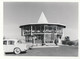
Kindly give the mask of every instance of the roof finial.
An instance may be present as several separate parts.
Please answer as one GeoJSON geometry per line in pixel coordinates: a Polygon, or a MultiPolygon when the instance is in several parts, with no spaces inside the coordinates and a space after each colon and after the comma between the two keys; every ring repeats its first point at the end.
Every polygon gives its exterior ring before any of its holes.
{"type": "Polygon", "coordinates": [[[43,12],[42,12],[40,17],[38,21],[38,23],[48,23],[48,22],[43,12]]]}

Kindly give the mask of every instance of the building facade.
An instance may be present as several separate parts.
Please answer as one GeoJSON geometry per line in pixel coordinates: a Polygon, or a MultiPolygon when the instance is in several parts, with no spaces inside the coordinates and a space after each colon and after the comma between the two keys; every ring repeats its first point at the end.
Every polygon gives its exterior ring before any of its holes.
{"type": "Polygon", "coordinates": [[[66,28],[66,26],[58,24],[48,23],[46,19],[44,14],[42,13],[40,18],[39,19],[38,23],[33,24],[35,23],[31,24],[23,25],[20,26],[21,30],[21,35],[24,36],[25,36],[25,41],[27,42],[31,42],[35,45],[42,45],[42,46],[51,44],[54,45],[55,44],[56,45],[61,44],[61,40],[63,33],[63,28],[66,28]],[[41,22],[42,22],[42,23],[41,24],[41,22]]]}

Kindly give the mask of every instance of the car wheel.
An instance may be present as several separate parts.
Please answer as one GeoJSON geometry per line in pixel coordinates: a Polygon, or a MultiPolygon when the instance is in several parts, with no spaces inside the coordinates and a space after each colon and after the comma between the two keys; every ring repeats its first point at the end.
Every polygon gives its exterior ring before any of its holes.
{"type": "Polygon", "coordinates": [[[21,52],[20,48],[15,48],[14,51],[15,54],[20,54],[21,52]]]}

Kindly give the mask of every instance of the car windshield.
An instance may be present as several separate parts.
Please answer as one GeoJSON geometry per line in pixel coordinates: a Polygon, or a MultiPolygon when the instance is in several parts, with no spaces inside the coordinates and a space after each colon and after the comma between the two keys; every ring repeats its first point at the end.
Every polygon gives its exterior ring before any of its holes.
{"type": "Polygon", "coordinates": [[[23,40],[19,40],[16,42],[21,44],[26,42],[23,40]]]}

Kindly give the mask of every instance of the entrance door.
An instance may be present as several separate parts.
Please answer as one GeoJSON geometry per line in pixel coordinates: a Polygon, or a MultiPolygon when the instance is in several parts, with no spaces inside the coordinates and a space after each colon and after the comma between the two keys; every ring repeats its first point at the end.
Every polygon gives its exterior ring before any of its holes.
{"type": "Polygon", "coordinates": [[[37,35],[35,41],[35,43],[39,44],[37,43],[41,44],[41,35],[37,35]]]}
{"type": "Polygon", "coordinates": [[[35,39],[35,43],[39,45],[42,45],[44,42],[44,36],[42,35],[36,35],[37,38],[35,39]]]}
{"type": "Polygon", "coordinates": [[[51,43],[52,39],[51,41],[52,37],[51,39],[51,34],[45,34],[45,43],[51,43]]]}

